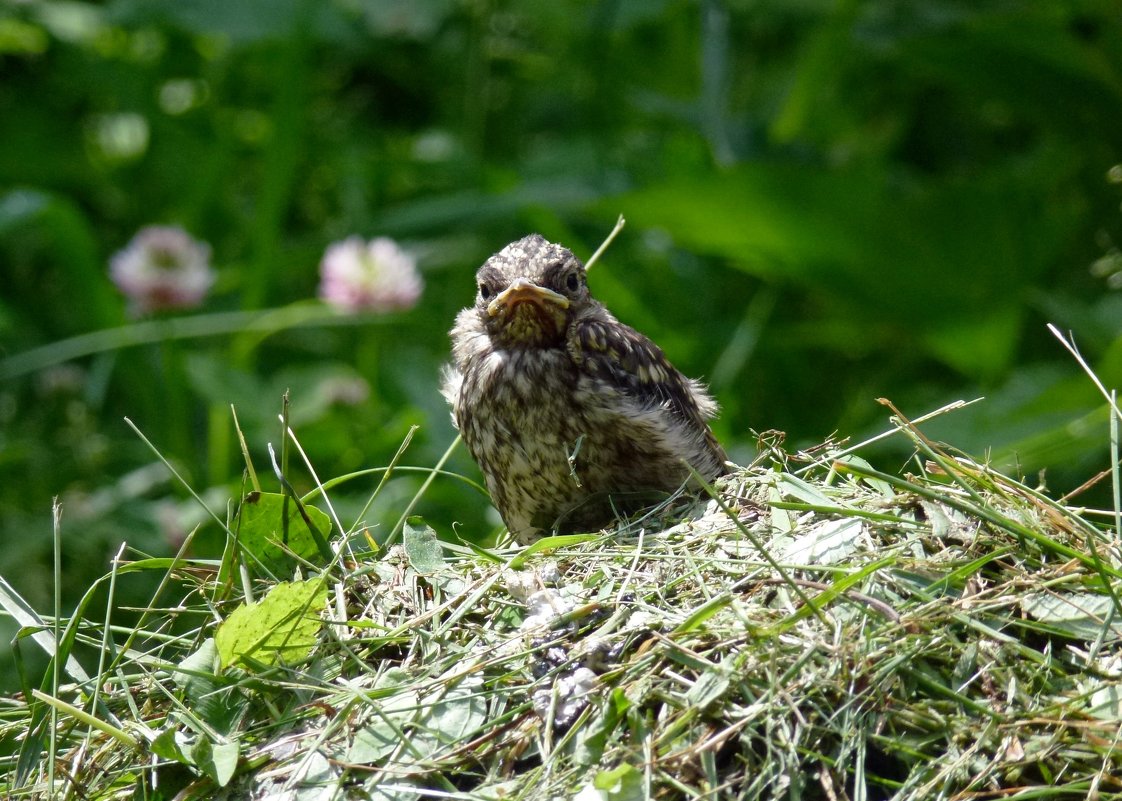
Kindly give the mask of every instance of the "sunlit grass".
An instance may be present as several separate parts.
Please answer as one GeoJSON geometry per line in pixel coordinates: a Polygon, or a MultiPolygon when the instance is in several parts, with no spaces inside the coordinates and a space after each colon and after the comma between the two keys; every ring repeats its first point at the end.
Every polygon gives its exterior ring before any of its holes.
{"type": "MultiPolygon", "coordinates": [[[[0,710],[5,798],[38,798],[81,790],[83,798],[242,798],[317,793],[347,797],[402,798],[955,798],[1009,795],[1122,797],[1122,619],[1118,591],[1122,568],[1117,532],[1031,487],[931,441],[897,413],[888,434],[910,440],[917,456],[903,477],[875,469],[842,442],[797,455],[762,446],[760,460],[721,481],[711,501],[679,501],[599,535],[549,538],[526,550],[441,542],[408,510],[423,500],[426,484],[402,508],[400,524],[382,532],[361,525],[381,486],[356,520],[330,520],[328,559],[282,547],[270,556],[239,517],[224,521],[232,542],[221,562],[179,555],[166,560],[123,554],[100,585],[111,589],[138,572],[162,577],[134,629],[114,628],[110,605],[99,615],[92,587],[71,617],[55,615],[35,626],[26,611],[21,645],[55,653],[51,669],[0,710]],[[266,608],[284,587],[324,588],[316,610],[295,608],[280,622],[257,621],[263,634],[217,635],[237,611],[243,622],[266,608]],[[303,619],[318,632],[308,656],[288,664],[283,627],[303,619]],[[81,666],[98,653],[96,670],[81,666]]],[[[326,479],[296,503],[325,505],[335,482],[326,479]]],[[[9,611],[21,601],[6,585],[0,594],[9,611]]],[[[407,441],[382,475],[397,472],[407,441]]],[[[431,481],[458,480],[435,465],[431,481]]]]}

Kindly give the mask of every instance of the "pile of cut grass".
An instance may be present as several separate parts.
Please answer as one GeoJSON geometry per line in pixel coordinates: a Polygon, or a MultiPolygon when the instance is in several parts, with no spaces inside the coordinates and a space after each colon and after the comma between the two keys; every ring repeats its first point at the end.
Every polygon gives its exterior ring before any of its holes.
{"type": "Polygon", "coordinates": [[[166,579],[135,631],[108,630],[91,618],[60,621],[58,677],[3,704],[0,737],[14,752],[0,787],[4,798],[289,799],[833,799],[1122,798],[1122,546],[1112,517],[1102,524],[982,465],[934,446],[908,424],[897,424],[918,450],[913,475],[882,474],[842,449],[827,445],[800,461],[773,447],[759,463],[723,479],[709,503],[663,510],[598,536],[551,537],[527,549],[491,550],[440,542],[420,520],[410,520],[399,543],[373,552],[364,531],[344,537],[318,512],[275,512],[296,501],[256,497],[231,525],[231,548],[221,563],[182,558],[120,562],[109,582],[127,571],[161,570],[166,579]],[[102,658],[96,670],[82,670],[71,654],[76,643],[96,645],[102,658]]]}

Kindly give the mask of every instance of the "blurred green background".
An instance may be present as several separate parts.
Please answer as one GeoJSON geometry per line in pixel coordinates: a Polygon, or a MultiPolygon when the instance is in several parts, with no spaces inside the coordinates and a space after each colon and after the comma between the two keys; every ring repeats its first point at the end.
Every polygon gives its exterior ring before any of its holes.
{"type": "MultiPolygon", "coordinates": [[[[708,379],[724,410],[715,429],[735,460],[752,458],[756,431],[783,429],[793,450],[836,436],[862,439],[887,427],[883,396],[914,417],[958,398],[988,400],[934,421],[925,430],[1015,475],[1044,476],[1051,492],[1062,495],[1109,465],[1107,416],[1102,398],[1044,324],[1070,331],[1108,388],[1122,382],[1122,29],[1117,1],[896,0],[591,0],[552,4],[511,0],[117,0],[109,3],[8,1],[0,17],[0,573],[41,610],[50,609],[51,498],[62,498],[68,602],[105,571],[122,540],[145,553],[168,554],[203,515],[122,418],[130,418],[220,514],[242,489],[242,465],[228,409],[234,402],[264,487],[274,490],[265,444],[279,444],[281,394],[290,389],[296,433],[322,479],[388,463],[412,424],[421,426],[402,464],[433,466],[455,436],[437,386],[453,315],[473,298],[473,270],[506,243],[534,230],[588,258],[622,213],[629,224],[591,275],[592,289],[621,319],[653,337],[684,372],[708,379]],[[143,225],[176,224],[210,245],[218,282],[202,307],[153,322],[192,316],[200,334],[119,348],[138,324],[108,277],[108,261],[143,225]],[[345,318],[316,311],[317,268],[327,245],[351,235],[391,237],[416,256],[427,286],[412,310],[345,318]],[[96,353],[59,364],[50,343],[119,326],[96,353]],[[273,331],[227,331],[222,314],[281,308],[273,331]]],[[[481,538],[497,527],[484,499],[461,481],[438,480],[417,509],[442,534],[481,538]]],[[[395,478],[364,519],[376,536],[395,521],[420,479],[395,478]]],[[[331,494],[348,526],[378,479],[352,480],[331,494]]],[[[889,443],[870,453],[886,471],[906,466],[905,443],[889,443]]],[[[214,556],[221,543],[214,525],[200,532],[195,553],[214,556]]],[[[1079,498],[1108,506],[1109,480],[1079,498]]],[[[451,468],[476,478],[475,467],[461,449],[451,468]]],[[[315,484],[295,460],[291,480],[303,490],[315,484]]]]}

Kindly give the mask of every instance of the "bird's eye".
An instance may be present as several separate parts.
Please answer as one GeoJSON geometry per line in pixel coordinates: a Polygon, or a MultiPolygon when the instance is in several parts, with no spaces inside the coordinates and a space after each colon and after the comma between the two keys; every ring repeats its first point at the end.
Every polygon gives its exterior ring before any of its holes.
{"type": "Polygon", "coordinates": [[[577,273],[573,272],[568,274],[566,281],[566,285],[569,291],[575,292],[578,288],[580,283],[577,273]]]}
{"type": "Polygon", "coordinates": [[[492,290],[490,288],[487,284],[481,282],[479,285],[479,294],[483,300],[488,300],[492,294],[492,290]]]}

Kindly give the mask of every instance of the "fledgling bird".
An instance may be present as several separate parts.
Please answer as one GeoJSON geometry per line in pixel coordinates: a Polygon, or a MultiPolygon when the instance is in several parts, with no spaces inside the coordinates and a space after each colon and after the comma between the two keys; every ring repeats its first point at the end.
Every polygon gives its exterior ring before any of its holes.
{"type": "Polygon", "coordinates": [[[701,384],[680,374],[651,340],[621,322],[588,293],[585,266],[567,249],[533,234],[511,244],[487,260],[477,272],[477,301],[459,313],[452,329],[453,361],[445,370],[443,394],[452,406],[453,421],[484,475],[493,502],[511,533],[522,543],[531,542],[546,532],[593,531],[680,488],[691,479],[686,462],[708,481],[724,472],[725,454],[706,422],[718,409],[701,384]]]}

